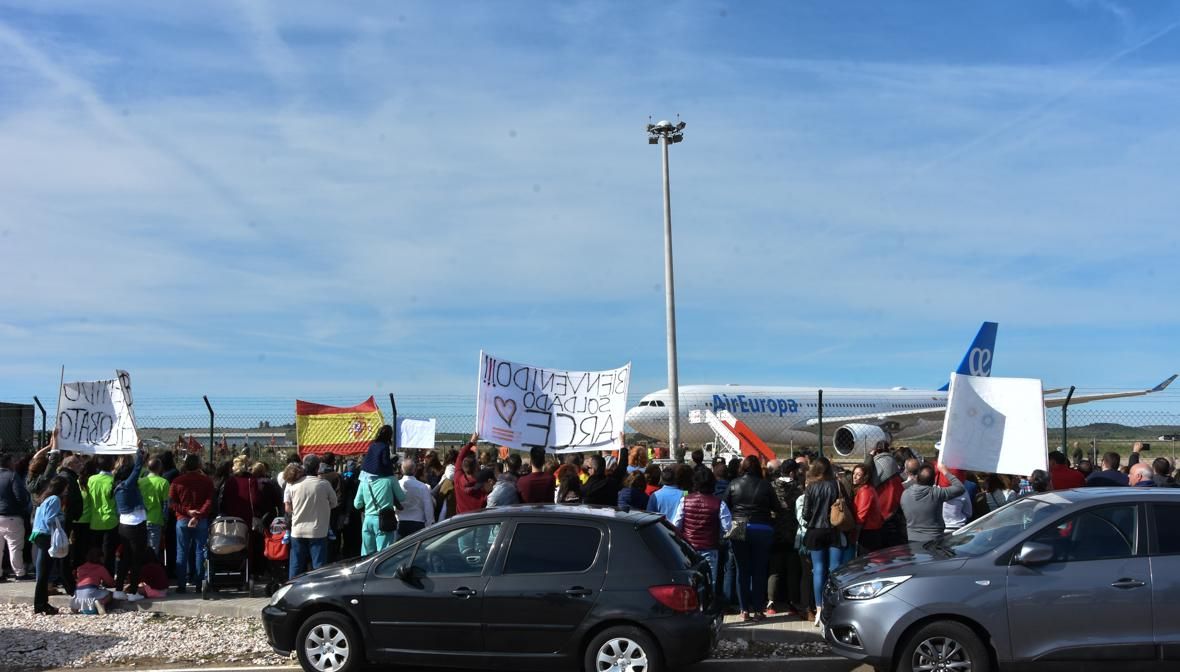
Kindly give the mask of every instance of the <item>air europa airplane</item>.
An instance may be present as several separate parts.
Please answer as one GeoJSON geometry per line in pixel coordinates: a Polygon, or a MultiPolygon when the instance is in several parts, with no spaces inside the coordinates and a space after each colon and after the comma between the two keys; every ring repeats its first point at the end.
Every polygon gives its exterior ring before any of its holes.
{"type": "MultiPolygon", "coordinates": [[[[948,384],[936,390],[924,390],[900,388],[880,389],[823,388],[823,420],[834,447],[841,455],[858,454],[882,440],[904,440],[930,435],[940,431],[946,410],[948,384]]],[[[705,424],[689,424],[688,417],[693,410],[729,411],[767,443],[812,446],[817,445],[818,393],[821,388],[799,387],[743,386],[744,385],[680,385],[681,442],[695,446],[713,440],[713,431],[705,424]]],[[[626,415],[626,423],[637,432],[666,441],[668,436],[668,389],[645,395],[626,415]]],[[[993,322],[984,322],[957,368],[958,375],[990,376],[998,324],[993,322]]],[[[1070,405],[1100,400],[1144,395],[1163,390],[1175,379],[1175,374],[1152,389],[1073,396],[1070,405]]],[[[1059,389],[1045,390],[1047,407],[1061,407],[1066,400],[1059,389]]]]}

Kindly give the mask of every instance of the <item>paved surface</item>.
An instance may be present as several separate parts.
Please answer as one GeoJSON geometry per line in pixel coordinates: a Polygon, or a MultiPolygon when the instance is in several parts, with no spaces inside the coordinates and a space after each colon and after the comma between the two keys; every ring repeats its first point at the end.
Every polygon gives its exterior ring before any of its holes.
{"type": "MultiPolygon", "coordinates": [[[[183,595],[171,594],[165,598],[154,600],[145,599],[136,603],[127,603],[127,607],[175,616],[213,616],[237,618],[258,618],[262,609],[268,602],[267,597],[248,597],[239,592],[226,592],[218,594],[213,599],[203,600],[200,595],[189,592],[183,595]]],[[[769,618],[761,623],[743,622],[736,616],[729,616],[720,637],[761,642],[786,643],[820,641],[819,631],[812,623],[781,616],[769,618]]],[[[15,604],[29,604],[31,609],[34,586],[34,581],[12,581],[0,584],[0,603],[15,604]]],[[[65,594],[50,597],[51,604],[62,609],[68,609],[70,598],[65,594]]]]}

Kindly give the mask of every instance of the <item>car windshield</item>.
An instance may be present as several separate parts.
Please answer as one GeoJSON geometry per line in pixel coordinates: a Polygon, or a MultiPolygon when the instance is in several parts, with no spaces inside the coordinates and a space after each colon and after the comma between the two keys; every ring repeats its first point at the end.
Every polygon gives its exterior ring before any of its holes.
{"type": "Polygon", "coordinates": [[[940,548],[958,556],[972,557],[984,554],[992,551],[1028,529],[1056,516],[1067,501],[1059,497],[1050,495],[1033,498],[1020,499],[981,518],[940,539],[937,543],[940,548]]]}

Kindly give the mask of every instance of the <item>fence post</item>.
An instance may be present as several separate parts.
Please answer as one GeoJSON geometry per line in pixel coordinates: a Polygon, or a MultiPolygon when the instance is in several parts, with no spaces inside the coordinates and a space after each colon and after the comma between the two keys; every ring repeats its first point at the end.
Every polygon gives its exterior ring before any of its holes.
{"type": "Polygon", "coordinates": [[[392,413],[392,421],[391,426],[393,430],[393,437],[391,443],[391,453],[396,454],[399,430],[398,432],[398,422],[397,424],[398,413],[394,394],[390,393],[389,395],[392,413]]]}
{"type": "Polygon", "coordinates": [[[818,438],[819,442],[817,452],[820,457],[824,457],[824,436],[823,413],[823,389],[818,389],[818,399],[817,403],[818,409],[818,438]]]}
{"type": "Polygon", "coordinates": [[[1071,385],[1062,408],[1062,439],[1061,452],[1069,456],[1068,448],[1067,433],[1068,435],[1067,420],[1067,413],[1069,405],[1076,388],[1071,385]]]}
{"type": "Polygon", "coordinates": [[[210,422],[209,429],[209,465],[216,465],[215,459],[214,446],[215,425],[214,427],[215,413],[206,394],[203,399],[209,413],[210,422]]]}
{"type": "Polygon", "coordinates": [[[46,422],[47,412],[37,396],[35,394],[33,398],[37,407],[39,408],[41,416],[41,426],[40,439],[38,448],[42,448],[47,444],[46,435],[46,422]]]}

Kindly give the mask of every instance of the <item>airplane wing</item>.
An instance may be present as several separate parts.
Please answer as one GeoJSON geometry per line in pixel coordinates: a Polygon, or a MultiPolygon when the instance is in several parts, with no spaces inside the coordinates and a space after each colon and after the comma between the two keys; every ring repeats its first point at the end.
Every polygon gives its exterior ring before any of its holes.
{"type": "MultiPolygon", "coordinates": [[[[865,424],[880,425],[895,423],[905,426],[915,423],[920,420],[942,420],[948,408],[944,405],[930,408],[901,411],[890,413],[874,413],[860,415],[824,417],[825,425],[858,423],[865,424]]],[[[803,423],[807,427],[816,427],[819,423],[818,419],[812,418],[803,423]]]]}
{"type": "MultiPolygon", "coordinates": [[[[1074,395],[1070,401],[1071,406],[1075,404],[1103,400],[1138,396],[1142,396],[1164,390],[1176,379],[1178,375],[1173,375],[1168,378],[1153,388],[1142,390],[1084,395],[1074,395]]],[[[1057,397],[1044,400],[1047,408],[1061,407],[1065,405],[1066,397],[1057,397]]]]}
{"type": "MultiPolygon", "coordinates": [[[[942,421],[947,409],[943,406],[889,413],[874,413],[858,415],[825,417],[824,424],[840,424],[861,423],[881,426],[892,423],[904,426],[913,424],[920,420],[942,421]]],[[[1178,376],[1173,375],[1151,389],[1084,395],[1074,395],[1070,401],[1071,406],[1075,404],[1110,399],[1141,396],[1165,390],[1178,376]]],[[[1065,403],[1065,397],[1045,398],[1045,408],[1062,407],[1065,403]]],[[[818,419],[813,418],[801,423],[808,427],[816,427],[819,423],[818,419]]],[[[1051,394],[1055,390],[1047,390],[1045,394],[1051,394]]]]}

